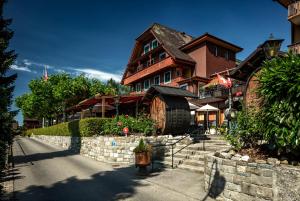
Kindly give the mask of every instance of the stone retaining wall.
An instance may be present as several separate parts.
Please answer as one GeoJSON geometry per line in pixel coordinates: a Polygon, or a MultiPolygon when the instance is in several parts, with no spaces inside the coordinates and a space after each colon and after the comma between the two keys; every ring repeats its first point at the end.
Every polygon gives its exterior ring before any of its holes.
{"type": "Polygon", "coordinates": [[[242,161],[237,161],[219,158],[208,154],[205,158],[205,168],[204,172],[205,176],[205,189],[208,193],[210,197],[218,198],[218,200],[239,201],[263,201],[267,200],[282,201],[300,201],[300,169],[292,166],[277,166],[265,163],[250,163],[242,161]]]}
{"type": "MultiPolygon", "coordinates": [[[[137,136],[121,137],[107,137],[103,136],[95,137],[81,137],[59,136],[53,136],[35,135],[31,137],[33,138],[49,144],[60,146],[64,148],[73,150],[73,151],[102,162],[115,163],[119,164],[124,163],[130,164],[134,163],[134,155],[133,150],[138,144],[142,137],[146,142],[153,144],[165,144],[169,138],[173,138],[170,136],[146,137],[137,136]]],[[[154,157],[162,157],[167,150],[165,150],[167,147],[154,148],[154,157]]]]}

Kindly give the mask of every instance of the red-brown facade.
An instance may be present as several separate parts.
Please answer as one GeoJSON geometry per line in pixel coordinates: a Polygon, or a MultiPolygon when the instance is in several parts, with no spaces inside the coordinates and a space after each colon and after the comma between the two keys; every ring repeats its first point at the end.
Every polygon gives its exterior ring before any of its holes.
{"type": "Polygon", "coordinates": [[[137,39],[126,69],[122,79],[122,84],[132,87],[132,93],[144,93],[152,85],[164,85],[184,88],[199,96],[199,87],[208,83],[211,75],[221,71],[235,67],[236,63],[236,53],[243,49],[228,42],[211,35],[207,33],[197,38],[192,37],[183,32],[177,31],[159,24],[154,24],[141,35],[137,39]]]}

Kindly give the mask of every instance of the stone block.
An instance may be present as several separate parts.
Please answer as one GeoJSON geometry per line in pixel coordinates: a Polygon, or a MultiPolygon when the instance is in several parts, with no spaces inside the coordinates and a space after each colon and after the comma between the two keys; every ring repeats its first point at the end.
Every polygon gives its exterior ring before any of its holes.
{"type": "Polygon", "coordinates": [[[248,195],[255,196],[256,196],[257,186],[249,183],[243,182],[241,184],[241,192],[248,195]]]}
{"type": "Polygon", "coordinates": [[[259,168],[255,167],[253,167],[247,166],[246,168],[246,172],[251,174],[260,175],[261,174],[261,170],[259,168]]]}
{"type": "Polygon", "coordinates": [[[273,192],[272,188],[268,188],[260,186],[257,186],[257,196],[259,196],[261,198],[265,199],[269,199],[273,200],[273,192]]]}
{"type": "Polygon", "coordinates": [[[262,186],[268,187],[272,187],[273,183],[273,178],[271,177],[262,177],[264,176],[251,175],[251,183],[262,186]]]}
{"type": "Polygon", "coordinates": [[[236,167],[223,165],[221,169],[221,171],[224,171],[226,173],[235,173],[236,171],[236,167]]]}
{"type": "Polygon", "coordinates": [[[224,160],[223,163],[223,165],[232,166],[236,166],[236,161],[230,160],[224,160]]]}
{"type": "Polygon", "coordinates": [[[264,170],[261,170],[261,175],[265,177],[272,177],[273,176],[273,172],[275,171],[267,169],[266,169],[262,169],[264,170]]]}
{"type": "Polygon", "coordinates": [[[247,177],[238,175],[234,175],[233,178],[233,182],[234,184],[238,184],[241,185],[243,181],[244,182],[249,183],[251,182],[251,177],[247,177]]]}
{"type": "Polygon", "coordinates": [[[241,192],[241,185],[236,184],[226,181],[226,183],[225,188],[229,190],[237,192],[241,192]]]}

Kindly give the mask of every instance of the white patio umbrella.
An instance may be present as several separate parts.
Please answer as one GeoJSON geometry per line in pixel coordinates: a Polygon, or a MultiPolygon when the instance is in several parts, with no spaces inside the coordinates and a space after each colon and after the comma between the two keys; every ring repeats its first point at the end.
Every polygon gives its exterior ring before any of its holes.
{"type": "Polygon", "coordinates": [[[199,107],[196,105],[189,102],[190,111],[191,110],[196,110],[200,108],[201,107],[199,107]]]}
{"type": "Polygon", "coordinates": [[[208,112],[213,111],[218,111],[219,109],[208,104],[205,105],[196,110],[197,111],[201,111],[205,112],[206,110],[207,118],[207,129],[209,126],[208,127],[209,121],[209,119],[208,112]]]}

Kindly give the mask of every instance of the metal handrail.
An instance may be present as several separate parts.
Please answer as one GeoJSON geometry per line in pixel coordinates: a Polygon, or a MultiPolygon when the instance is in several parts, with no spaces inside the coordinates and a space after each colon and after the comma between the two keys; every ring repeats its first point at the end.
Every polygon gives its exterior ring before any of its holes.
{"type": "MultiPolygon", "coordinates": [[[[162,147],[171,146],[171,150],[172,164],[172,170],[174,167],[174,155],[183,149],[183,148],[178,151],[175,154],[174,151],[174,145],[175,145],[184,139],[190,136],[190,134],[185,134],[185,136],[184,136],[175,142],[168,144],[167,143],[165,144],[154,145],[151,147],[162,147]]],[[[154,163],[152,159],[152,171],[153,169],[153,163],[154,163]]]]}

